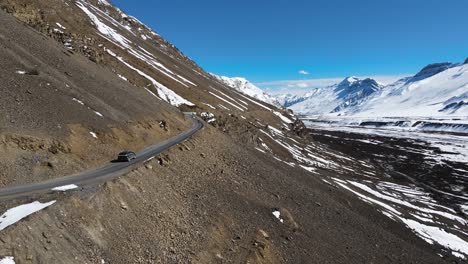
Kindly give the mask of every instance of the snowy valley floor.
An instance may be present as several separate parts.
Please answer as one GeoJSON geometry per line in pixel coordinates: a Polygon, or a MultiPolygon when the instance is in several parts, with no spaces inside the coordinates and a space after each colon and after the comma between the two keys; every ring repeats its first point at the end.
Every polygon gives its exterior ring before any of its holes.
{"type": "Polygon", "coordinates": [[[434,133],[378,128],[365,128],[356,126],[320,125],[308,123],[311,137],[322,146],[323,152],[320,158],[334,160],[328,169],[338,175],[324,181],[333,186],[347,190],[362,200],[376,207],[377,210],[396,222],[406,226],[425,241],[440,248],[437,254],[442,257],[449,255],[457,257],[460,261],[467,260],[468,252],[468,139],[468,135],[433,132],[434,133]]]}

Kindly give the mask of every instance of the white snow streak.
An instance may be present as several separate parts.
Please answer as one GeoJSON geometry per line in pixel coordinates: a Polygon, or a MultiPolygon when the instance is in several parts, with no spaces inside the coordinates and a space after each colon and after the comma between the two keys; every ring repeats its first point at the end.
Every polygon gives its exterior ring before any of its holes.
{"type": "Polygon", "coordinates": [[[153,96],[159,99],[159,100],[163,100],[156,95],[156,94],[147,88],[144,89],[151,94],[153,96]]]}
{"type": "Polygon", "coordinates": [[[119,74],[118,73],[118,77],[124,80],[124,81],[128,81],[128,79],[126,77],[119,74]]]}
{"type": "Polygon", "coordinates": [[[226,99],[225,99],[222,97],[210,91],[209,92],[210,94],[227,103],[233,106],[243,112],[244,112],[244,108],[243,110],[242,108],[238,106],[233,103],[232,103],[226,99]]]}
{"type": "Polygon", "coordinates": [[[61,28],[65,30],[66,30],[66,27],[65,27],[59,23],[57,22],[56,21],[56,25],[61,28]]]}
{"type": "Polygon", "coordinates": [[[230,111],[232,110],[228,108],[223,105],[219,104],[218,105],[218,106],[226,110],[230,111]]]}
{"type": "Polygon", "coordinates": [[[119,44],[124,47],[130,47],[130,41],[126,38],[119,34],[117,31],[110,27],[100,21],[98,17],[94,14],[80,2],[76,2],[77,6],[84,11],[95,25],[100,33],[103,34],[106,39],[111,38],[112,42],[116,41],[119,44]]]}
{"type": "Polygon", "coordinates": [[[94,132],[89,132],[90,134],[93,138],[98,139],[97,134],[94,132]]]}
{"type": "Polygon", "coordinates": [[[209,104],[205,103],[202,104],[209,106],[207,107],[209,107],[213,109],[215,109],[217,108],[209,104]]]}
{"type": "Polygon", "coordinates": [[[284,122],[289,124],[293,123],[293,121],[286,117],[282,114],[280,112],[274,111],[273,112],[276,116],[280,117],[280,119],[284,122]]]}
{"type": "Polygon", "coordinates": [[[84,102],[75,98],[72,99],[72,100],[84,106],[85,105],[84,102]]]}
{"type": "Polygon", "coordinates": [[[8,210],[1,216],[0,217],[0,231],[14,224],[22,219],[43,209],[55,203],[57,201],[52,201],[48,203],[41,203],[37,201],[35,202],[18,206],[8,210]]]}
{"type": "Polygon", "coordinates": [[[78,187],[77,185],[73,184],[69,185],[67,185],[53,188],[52,190],[55,191],[64,192],[70,190],[77,189],[78,187]]]}
{"type": "Polygon", "coordinates": [[[153,78],[140,70],[131,65],[125,61],[120,57],[116,57],[118,60],[131,69],[137,72],[138,74],[152,82],[155,87],[156,87],[158,91],[158,95],[165,101],[177,107],[183,104],[190,106],[196,105],[187,100],[183,98],[162,84],[158,82],[153,78]]]}
{"type": "Polygon", "coordinates": [[[259,106],[269,111],[272,111],[272,109],[264,105],[257,102],[256,101],[249,98],[239,93],[237,93],[241,96],[259,106]]]}

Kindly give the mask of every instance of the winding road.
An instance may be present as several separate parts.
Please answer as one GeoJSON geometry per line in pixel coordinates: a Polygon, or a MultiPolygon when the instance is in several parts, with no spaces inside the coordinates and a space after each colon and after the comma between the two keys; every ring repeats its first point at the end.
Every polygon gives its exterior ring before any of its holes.
{"type": "Polygon", "coordinates": [[[49,192],[55,188],[70,185],[88,185],[108,181],[129,172],[146,161],[151,159],[167,149],[184,141],[192,136],[204,127],[203,123],[196,116],[186,113],[186,117],[192,120],[193,124],[192,128],[174,137],[154,145],[148,147],[137,153],[137,158],[129,162],[110,163],[98,168],[87,171],[77,174],[55,179],[48,180],[42,182],[16,186],[0,189],[0,201],[10,199],[27,196],[34,194],[45,193],[49,192]]]}

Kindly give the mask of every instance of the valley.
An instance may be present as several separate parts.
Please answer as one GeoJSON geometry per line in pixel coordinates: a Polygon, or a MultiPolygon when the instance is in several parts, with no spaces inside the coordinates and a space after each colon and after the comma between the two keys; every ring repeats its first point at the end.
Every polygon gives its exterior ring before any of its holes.
{"type": "MultiPolygon", "coordinates": [[[[272,96],[245,78],[220,76],[207,71],[153,29],[107,0],[0,0],[0,169],[0,263],[97,263],[250,263],[254,264],[285,263],[462,263],[468,261],[468,202],[467,103],[468,63],[437,63],[426,66],[416,75],[385,85],[371,78],[350,77],[324,88],[315,88],[301,96],[272,96]],[[125,163],[114,162],[119,153],[123,153],[125,163]]],[[[191,20],[176,30],[195,32],[191,20]]],[[[154,14],[166,13],[159,2],[154,14]]],[[[193,34],[189,45],[201,44],[193,34]]],[[[174,16],[185,17],[178,10],[174,16]]]]}
{"type": "Polygon", "coordinates": [[[465,251],[467,244],[467,237],[466,218],[468,214],[468,193],[466,187],[468,183],[468,165],[466,153],[467,136],[433,133],[425,133],[393,131],[378,129],[349,127],[331,127],[327,128],[309,124],[311,138],[341,153],[343,158],[336,159],[341,165],[337,173],[340,177],[333,178],[327,182],[332,185],[347,189],[364,201],[375,206],[378,210],[391,219],[406,225],[416,234],[430,243],[440,244],[444,247],[443,251],[457,255],[465,251]]]}
{"type": "Polygon", "coordinates": [[[441,246],[441,252],[465,259],[468,249],[467,227],[468,205],[468,117],[466,101],[468,90],[467,67],[466,63],[436,63],[428,65],[415,75],[401,79],[386,86],[370,78],[364,79],[349,77],[337,84],[322,88],[315,88],[302,95],[277,95],[276,99],[284,106],[294,111],[307,128],[311,142],[323,144],[320,155],[321,166],[335,175],[324,181],[329,184],[349,191],[363,201],[372,205],[385,216],[407,227],[415,234],[430,244],[441,246]]]}

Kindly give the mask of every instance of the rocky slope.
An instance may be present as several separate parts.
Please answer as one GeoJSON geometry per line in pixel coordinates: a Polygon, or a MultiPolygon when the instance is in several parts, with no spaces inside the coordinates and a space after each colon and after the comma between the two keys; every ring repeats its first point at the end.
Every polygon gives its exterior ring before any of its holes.
{"type": "MultiPolygon", "coordinates": [[[[1,186],[8,186],[68,175],[107,163],[122,149],[138,150],[181,132],[191,126],[180,111],[193,111],[207,120],[205,129],[189,140],[171,149],[119,179],[98,185],[81,186],[69,192],[57,192],[1,202],[0,213],[37,200],[51,204],[47,208],[3,229],[7,213],[0,217],[0,257],[11,256],[19,263],[331,263],[395,262],[444,263],[443,259],[436,255],[441,246],[427,244],[400,224],[380,214],[374,207],[359,200],[347,191],[325,183],[322,179],[345,176],[323,163],[322,153],[328,152],[327,159],[341,160],[334,151],[310,141],[302,124],[290,113],[243,94],[219,82],[156,33],[106,1],[32,0],[0,0],[0,47],[1,110],[0,114],[1,186]]],[[[449,253],[443,256],[449,261],[455,259],[449,253]]]]}

